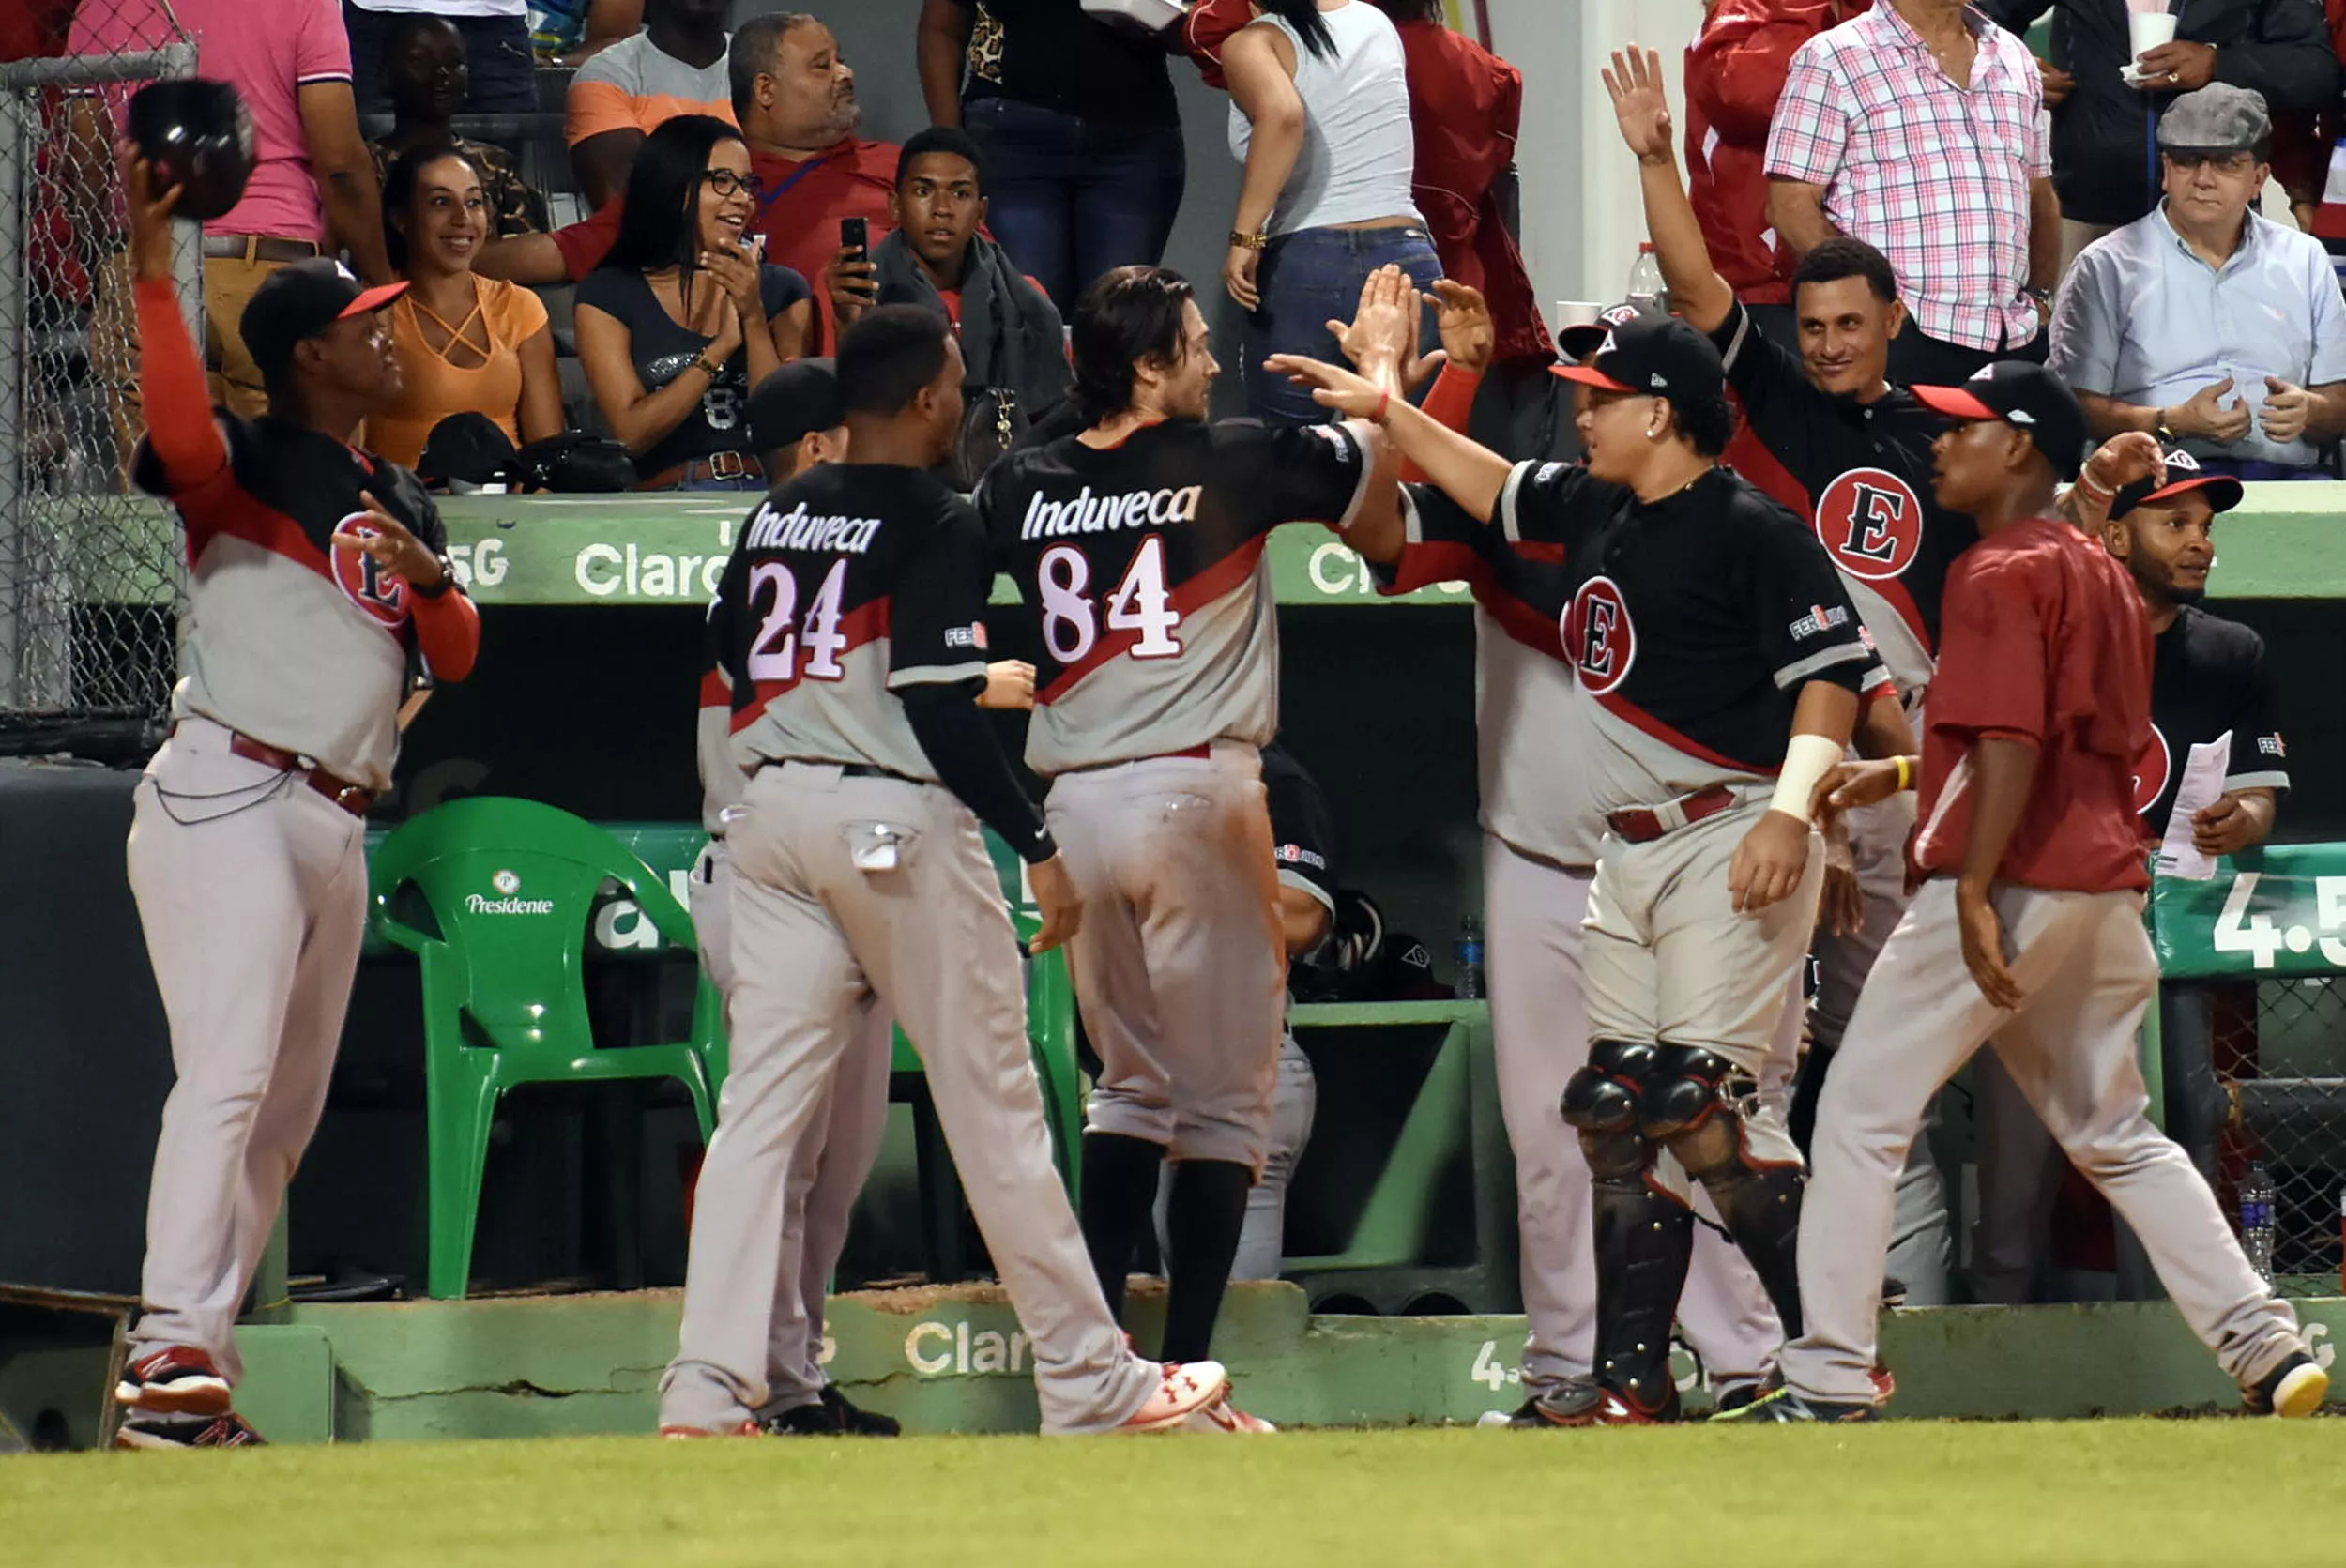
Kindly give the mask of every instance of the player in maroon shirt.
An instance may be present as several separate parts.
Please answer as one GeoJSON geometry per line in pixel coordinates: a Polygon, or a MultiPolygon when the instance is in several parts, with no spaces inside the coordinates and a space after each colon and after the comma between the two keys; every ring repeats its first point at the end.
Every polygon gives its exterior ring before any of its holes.
{"type": "MultiPolygon", "coordinates": [[[[2087,430],[2076,398],[2045,368],[2012,360],[1989,365],[1961,388],[1915,388],[1921,401],[1958,421],[1936,444],[1939,501],[1975,517],[1983,539],[1955,562],[1945,586],[1939,669],[1928,700],[1912,870],[1923,883],[1866,982],[1820,1109],[1798,1252],[1805,1332],[1783,1356],[1784,1387],[1737,1415],[1779,1422],[1870,1419],[1879,1294],[1897,1177],[1930,1097],[1991,1036],[1997,1056],[2076,1165],[2134,1229],[2186,1321],[2242,1389],[2248,1409],[2296,1417],[2320,1408],[2329,1379],[2308,1354],[2293,1313],[2250,1268],[2207,1185],[2186,1155],[2150,1123],[2135,1041],[2158,972],[2141,918],[2148,874],[2132,774],[2151,724],[2152,638],[2132,580],[2090,537],[2055,513],[2055,480],[2077,478],[2087,430]],[[1971,983],[1950,972],[1958,952],[1971,983]]],[[[1836,811],[1882,799],[1915,781],[1914,758],[1837,766],[1817,787],[1820,807],[1836,811]]],[[[2156,467],[2155,443],[2116,446],[2079,487],[2085,511],[2106,510],[2115,489],[2156,467]]]]}

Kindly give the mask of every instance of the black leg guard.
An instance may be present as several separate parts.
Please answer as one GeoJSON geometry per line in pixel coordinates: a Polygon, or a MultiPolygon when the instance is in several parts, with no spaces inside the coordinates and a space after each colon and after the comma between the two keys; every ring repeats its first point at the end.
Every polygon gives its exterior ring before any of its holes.
{"type": "MultiPolygon", "coordinates": [[[[1673,1197],[1649,1185],[1641,1171],[1626,1178],[1599,1178],[1593,1184],[1593,1222],[1597,1272],[1595,1377],[1601,1384],[1630,1400],[1641,1415],[1653,1419],[1676,1419],[1677,1391],[1669,1366],[1670,1330],[1690,1264],[1695,1221],[1692,1212],[1673,1197]]],[[[1650,1167],[1653,1150],[1646,1145],[1642,1165],[1650,1167]]]]}
{"type": "Polygon", "coordinates": [[[1592,1176],[1594,1242],[1597,1280],[1595,1379],[1651,1419],[1675,1419],[1677,1392],[1668,1366],[1669,1332],[1691,1257],[1694,1216],[1681,1202],[1648,1183],[1656,1146],[1638,1130],[1657,1048],[1644,1043],[1602,1040],[1592,1043],[1590,1060],[1569,1082],[1562,1098],[1563,1119],[1577,1129],[1592,1176]]]}
{"type": "Polygon", "coordinates": [[[1797,1165],[1766,1164],[1753,1159],[1746,1148],[1738,1100],[1748,1100],[1756,1087],[1724,1057],[1698,1046],[1661,1045],[1647,1088],[1641,1129],[1667,1148],[1709,1193],[1733,1240],[1747,1257],[1778,1315],[1788,1340],[1803,1332],[1797,1270],[1797,1235],[1805,1174],[1797,1165]]]}

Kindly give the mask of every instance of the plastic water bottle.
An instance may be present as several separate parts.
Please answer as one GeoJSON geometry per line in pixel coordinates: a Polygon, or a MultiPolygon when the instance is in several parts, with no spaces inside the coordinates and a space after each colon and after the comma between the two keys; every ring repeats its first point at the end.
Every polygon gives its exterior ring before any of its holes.
{"type": "Polygon", "coordinates": [[[1625,297],[1627,302],[1646,310],[1658,312],[1667,310],[1667,293],[1660,266],[1652,242],[1641,242],[1629,275],[1625,297]]]}
{"type": "Polygon", "coordinates": [[[1463,919],[1458,938],[1454,947],[1455,996],[1457,999],[1480,999],[1485,995],[1484,969],[1484,939],[1479,921],[1471,914],[1463,919]]]}
{"type": "Polygon", "coordinates": [[[2252,1268],[2269,1284],[2273,1278],[2275,1238],[2276,1190],[2268,1171],[2261,1162],[2252,1165],[2239,1194],[2242,1246],[2252,1268]]]}

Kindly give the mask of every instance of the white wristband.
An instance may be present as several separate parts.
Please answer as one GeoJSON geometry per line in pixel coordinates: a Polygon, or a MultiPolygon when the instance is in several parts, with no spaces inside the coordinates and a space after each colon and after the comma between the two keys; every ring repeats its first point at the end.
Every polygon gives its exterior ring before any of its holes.
{"type": "Polygon", "coordinates": [[[1844,745],[1822,736],[1797,732],[1790,737],[1770,808],[1806,822],[1810,820],[1810,801],[1816,786],[1829,770],[1844,759],[1844,745]]]}

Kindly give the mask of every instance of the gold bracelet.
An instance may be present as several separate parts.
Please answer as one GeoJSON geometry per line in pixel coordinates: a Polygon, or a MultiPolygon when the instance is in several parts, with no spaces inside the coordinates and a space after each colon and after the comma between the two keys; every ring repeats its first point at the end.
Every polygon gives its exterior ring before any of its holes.
{"type": "Polygon", "coordinates": [[[1903,754],[1895,758],[1897,772],[1897,788],[1898,792],[1905,792],[1913,788],[1913,769],[1912,760],[1903,754]]]}
{"type": "Polygon", "coordinates": [[[1258,251],[1266,250],[1271,236],[1266,229],[1250,232],[1243,232],[1233,229],[1229,235],[1229,243],[1234,246],[1258,251]]]}

